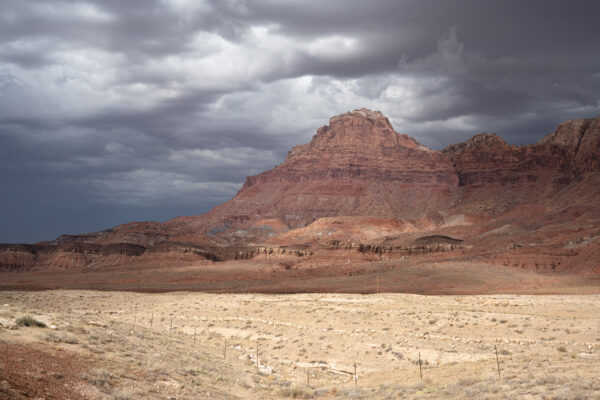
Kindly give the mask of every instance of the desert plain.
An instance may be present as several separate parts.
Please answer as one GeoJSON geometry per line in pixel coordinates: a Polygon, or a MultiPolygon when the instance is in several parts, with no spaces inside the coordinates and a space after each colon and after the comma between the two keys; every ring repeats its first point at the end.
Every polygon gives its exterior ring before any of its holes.
{"type": "Polygon", "coordinates": [[[251,399],[311,398],[334,399],[357,398],[382,399],[409,398],[439,398],[600,399],[600,295],[509,295],[427,296],[412,294],[278,294],[142,293],[81,290],[32,291],[0,291],[0,397],[10,399],[33,398],[58,399],[251,399]],[[18,326],[17,320],[29,315],[47,327],[18,326]]]}

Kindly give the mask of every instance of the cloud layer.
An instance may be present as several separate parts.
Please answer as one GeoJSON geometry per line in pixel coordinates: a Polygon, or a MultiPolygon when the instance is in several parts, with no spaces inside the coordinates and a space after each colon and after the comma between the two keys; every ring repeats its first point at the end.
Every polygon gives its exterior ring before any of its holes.
{"type": "Polygon", "coordinates": [[[4,191],[0,213],[0,242],[49,240],[63,231],[72,233],[97,230],[134,219],[164,220],[181,214],[199,214],[233,196],[246,177],[279,164],[291,146],[309,141],[316,128],[327,123],[330,116],[361,107],[377,109],[389,116],[395,128],[436,149],[485,131],[495,131],[514,144],[533,143],[563,120],[600,115],[600,54],[598,48],[600,4],[596,1],[502,1],[460,0],[451,2],[427,0],[321,1],[230,0],[42,1],[0,0],[0,177],[4,191]]]}

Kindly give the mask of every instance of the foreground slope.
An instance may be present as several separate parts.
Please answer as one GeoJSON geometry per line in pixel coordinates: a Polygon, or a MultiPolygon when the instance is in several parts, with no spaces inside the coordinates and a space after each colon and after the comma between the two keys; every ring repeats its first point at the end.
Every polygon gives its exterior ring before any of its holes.
{"type": "Polygon", "coordinates": [[[178,293],[152,294],[82,291],[55,291],[47,292],[0,292],[0,342],[0,398],[97,399],[271,399],[294,398],[338,399],[358,398],[379,399],[401,398],[420,399],[500,399],[513,398],[558,399],[599,399],[600,383],[599,296],[423,296],[399,294],[362,295],[316,294],[282,295],[178,293]],[[29,315],[57,329],[16,326],[16,319],[29,315]],[[356,364],[357,380],[353,377],[356,364]]]}

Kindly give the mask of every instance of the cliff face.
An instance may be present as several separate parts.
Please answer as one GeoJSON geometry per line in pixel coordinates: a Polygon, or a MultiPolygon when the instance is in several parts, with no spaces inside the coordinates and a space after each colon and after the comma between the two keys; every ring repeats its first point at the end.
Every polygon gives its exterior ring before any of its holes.
{"type": "Polygon", "coordinates": [[[565,122],[553,133],[534,145],[522,146],[509,145],[496,134],[480,134],[463,143],[452,145],[441,151],[433,151],[407,136],[396,133],[387,118],[380,113],[362,109],[332,117],[328,125],[318,129],[310,143],[293,147],[282,164],[269,171],[250,177],[235,197],[204,216],[179,218],[170,223],[180,226],[190,234],[202,230],[204,226],[218,224],[223,231],[262,218],[277,219],[290,228],[304,227],[319,218],[338,216],[372,216],[402,219],[429,226],[442,225],[445,221],[441,215],[462,214],[478,219],[496,217],[520,204],[531,203],[549,204],[570,189],[597,176],[600,169],[600,118],[565,122]]]}
{"type": "Polygon", "coordinates": [[[442,152],[449,156],[453,166],[458,175],[462,210],[468,213],[479,213],[483,216],[495,216],[519,204],[534,202],[540,204],[550,205],[555,198],[574,185],[584,180],[597,177],[600,166],[598,159],[600,155],[600,118],[564,122],[554,133],[547,136],[534,145],[522,146],[510,146],[495,134],[480,134],[465,142],[447,147],[442,152]]]}
{"type": "Polygon", "coordinates": [[[453,145],[443,150],[449,157],[458,175],[461,201],[461,210],[468,214],[479,214],[483,216],[495,216],[520,203],[551,197],[562,187],[570,182],[570,175],[566,165],[566,157],[557,146],[538,145],[517,147],[506,144],[499,136],[491,134],[480,134],[464,143],[453,145]]]}
{"type": "Polygon", "coordinates": [[[124,264],[133,264],[141,262],[151,262],[159,260],[177,260],[181,262],[217,261],[220,257],[210,250],[194,245],[169,242],[162,242],[148,248],[140,245],[123,243],[115,244],[106,244],[86,243],[81,239],[76,237],[71,241],[63,244],[47,245],[0,245],[0,272],[33,268],[69,268],[99,266],[116,266],[124,264]]]}
{"type": "Polygon", "coordinates": [[[272,170],[247,178],[245,185],[233,199],[217,208],[219,213],[278,218],[291,227],[302,227],[321,217],[363,215],[390,217],[399,216],[404,219],[418,218],[428,211],[445,208],[457,198],[458,176],[447,155],[429,149],[407,136],[396,133],[387,118],[380,113],[362,109],[331,118],[329,125],[319,128],[310,143],[293,147],[284,162],[272,170]]]}
{"type": "Polygon", "coordinates": [[[554,133],[543,138],[538,142],[538,146],[547,146],[560,149],[564,156],[566,166],[573,175],[579,175],[588,172],[600,172],[600,117],[592,119],[586,119],[566,121],[560,125],[554,133]]]}

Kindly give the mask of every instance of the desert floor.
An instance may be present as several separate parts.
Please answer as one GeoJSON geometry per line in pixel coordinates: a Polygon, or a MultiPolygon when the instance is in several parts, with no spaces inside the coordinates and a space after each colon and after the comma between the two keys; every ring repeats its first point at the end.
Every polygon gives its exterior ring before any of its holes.
{"type": "Polygon", "coordinates": [[[427,296],[400,294],[300,294],[288,295],[177,293],[156,294],[62,290],[34,292],[0,291],[0,398],[93,399],[167,399],[372,398],[439,398],[600,399],[600,295],[543,295],[427,296]],[[17,326],[16,319],[28,315],[46,324],[46,328],[17,326]]]}

